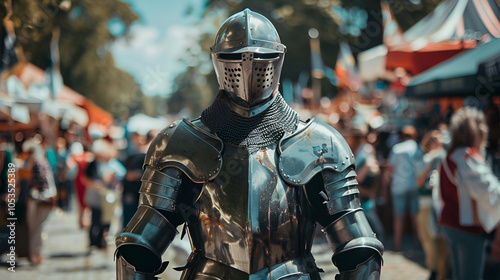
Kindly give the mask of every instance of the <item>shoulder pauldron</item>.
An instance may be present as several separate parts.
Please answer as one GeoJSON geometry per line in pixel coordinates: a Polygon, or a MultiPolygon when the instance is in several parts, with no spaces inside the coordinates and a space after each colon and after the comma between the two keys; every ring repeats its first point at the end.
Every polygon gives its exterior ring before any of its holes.
{"type": "Polygon", "coordinates": [[[284,180],[293,185],[304,185],[315,175],[325,169],[330,169],[338,172],[342,172],[348,167],[354,164],[354,157],[347,143],[339,132],[335,129],[327,124],[323,124],[313,119],[307,123],[305,127],[280,141],[279,146],[280,157],[279,158],[279,171],[284,180]]]}
{"type": "Polygon", "coordinates": [[[223,143],[219,138],[207,132],[185,119],[171,124],[160,132],[153,141],[148,150],[144,165],[148,165],[160,170],[166,167],[175,167],[181,170],[193,181],[199,183],[205,182],[214,179],[220,170],[222,163],[221,153],[223,148],[223,143]]]}

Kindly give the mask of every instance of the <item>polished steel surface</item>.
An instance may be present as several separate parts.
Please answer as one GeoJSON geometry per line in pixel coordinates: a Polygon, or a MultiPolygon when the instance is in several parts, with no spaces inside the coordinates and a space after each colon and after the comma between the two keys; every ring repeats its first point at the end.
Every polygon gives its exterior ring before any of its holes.
{"type": "Polygon", "coordinates": [[[280,173],[286,182],[290,184],[297,185],[305,184],[317,174],[323,170],[330,169],[336,172],[341,172],[354,165],[354,156],[345,140],[339,132],[329,125],[317,121],[313,119],[309,122],[305,128],[292,135],[285,138],[281,141],[279,148],[281,152],[279,163],[279,169],[280,173]]]}
{"type": "Polygon", "coordinates": [[[133,266],[127,262],[126,261],[122,256],[118,256],[116,260],[116,279],[121,280],[158,280],[158,279],[154,274],[150,273],[145,273],[137,272],[133,266]]]}
{"type": "Polygon", "coordinates": [[[362,264],[359,264],[355,270],[341,272],[337,279],[340,280],[376,280],[380,279],[381,263],[381,258],[378,256],[374,256],[362,264]]]}
{"type": "Polygon", "coordinates": [[[281,42],[279,35],[275,28],[269,20],[260,14],[247,9],[233,15],[224,21],[216,36],[214,44],[210,50],[214,53],[225,51],[236,52],[244,52],[248,51],[262,53],[285,52],[285,46],[281,42]]]}
{"type": "Polygon", "coordinates": [[[224,59],[222,55],[218,54],[213,55],[215,69],[218,79],[220,89],[224,90],[232,100],[241,100],[241,107],[250,107],[256,104],[259,104],[266,100],[268,100],[277,89],[284,59],[284,53],[276,54],[276,58],[264,59],[259,59],[254,57],[254,53],[250,52],[243,52],[240,58],[228,60],[224,59]]]}
{"type": "Polygon", "coordinates": [[[329,225],[322,229],[326,236],[329,244],[333,251],[333,252],[337,252],[339,248],[343,247],[349,242],[357,238],[366,237],[376,237],[372,230],[370,226],[362,209],[358,208],[359,209],[352,210],[348,212],[333,222],[329,225]]]}
{"type": "Polygon", "coordinates": [[[322,172],[323,181],[325,185],[325,189],[328,200],[326,203],[329,214],[332,215],[351,209],[361,208],[361,204],[359,198],[359,191],[357,188],[358,183],[356,179],[356,173],[353,167],[351,167],[341,172],[337,172],[327,169],[322,172]]]}
{"type": "Polygon", "coordinates": [[[220,89],[225,91],[231,100],[240,101],[240,106],[249,108],[267,101],[277,89],[284,59],[286,48],[281,42],[277,31],[268,19],[257,13],[246,9],[227,19],[220,28],[216,37],[214,45],[211,49],[214,66],[220,89]]]}
{"type": "Polygon", "coordinates": [[[190,223],[190,232],[192,236],[199,236],[199,240],[192,240],[194,247],[200,249],[207,258],[217,261],[247,273],[251,274],[263,269],[295,258],[307,254],[310,250],[314,228],[314,220],[309,216],[307,204],[302,188],[289,186],[283,182],[276,169],[277,154],[275,143],[267,148],[251,154],[247,150],[231,145],[226,145],[223,155],[223,165],[218,177],[212,182],[206,183],[198,201],[199,207],[199,223],[190,223]]]}
{"type": "Polygon", "coordinates": [[[140,205],[137,211],[131,220],[118,236],[116,237],[115,242],[118,254],[123,246],[135,247],[136,246],[141,247],[153,253],[155,257],[151,262],[155,262],[155,267],[161,267],[161,257],[165,250],[175,237],[177,231],[164,216],[155,209],[147,205],[140,205]]]}
{"type": "Polygon", "coordinates": [[[139,205],[145,204],[161,210],[174,211],[176,210],[176,200],[181,182],[180,178],[182,173],[178,168],[168,167],[161,171],[156,169],[153,167],[148,165],[141,180],[142,184],[139,191],[140,195],[139,201],[139,205]]]}
{"type": "Polygon", "coordinates": [[[181,280],[198,280],[205,279],[218,280],[227,279],[250,280],[259,280],[263,279],[270,280],[317,280],[321,279],[317,271],[308,273],[311,269],[316,270],[314,260],[311,256],[307,256],[286,261],[275,265],[269,268],[263,269],[253,274],[249,275],[241,271],[234,268],[213,260],[201,257],[192,260],[194,265],[184,271],[181,280]]]}
{"type": "Polygon", "coordinates": [[[219,138],[198,128],[185,119],[171,124],[157,135],[150,146],[146,156],[145,165],[149,165],[158,170],[162,170],[166,167],[175,167],[183,171],[192,181],[200,183],[215,178],[222,164],[220,154],[223,148],[223,143],[219,138]]]}

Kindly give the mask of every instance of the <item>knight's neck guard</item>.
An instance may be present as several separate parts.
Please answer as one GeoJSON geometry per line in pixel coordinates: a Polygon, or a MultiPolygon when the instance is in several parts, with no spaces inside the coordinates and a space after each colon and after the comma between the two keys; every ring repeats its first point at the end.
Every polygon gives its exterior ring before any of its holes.
{"type": "Polygon", "coordinates": [[[232,109],[224,99],[216,99],[213,104],[204,110],[201,116],[201,120],[208,128],[225,142],[245,148],[251,151],[257,150],[276,142],[283,137],[285,133],[292,133],[297,128],[299,117],[297,113],[291,108],[286,103],[279,92],[276,92],[275,96],[272,101],[262,112],[258,112],[255,116],[245,117],[232,110],[232,109]]]}

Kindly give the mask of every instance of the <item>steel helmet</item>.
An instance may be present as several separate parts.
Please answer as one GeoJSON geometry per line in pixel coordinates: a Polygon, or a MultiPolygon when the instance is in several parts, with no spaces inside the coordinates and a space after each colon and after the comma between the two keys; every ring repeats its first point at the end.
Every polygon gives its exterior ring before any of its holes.
{"type": "Polygon", "coordinates": [[[225,91],[228,96],[242,105],[252,107],[269,100],[277,89],[282,68],[286,47],[282,44],[276,29],[268,19],[260,14],[247,9],[233,15],[226,20],[218,31],[214,44],[211,48],[212,58],[220,89],[225,91]]]}

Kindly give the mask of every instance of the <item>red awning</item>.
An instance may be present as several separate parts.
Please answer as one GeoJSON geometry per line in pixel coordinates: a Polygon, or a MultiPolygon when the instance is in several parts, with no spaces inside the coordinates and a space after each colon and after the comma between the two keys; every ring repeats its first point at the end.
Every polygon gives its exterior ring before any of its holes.
{"type": "Polygon", "coordinates": [[[405,44],[401,46],[393,47],[389,48],[386,58],[386,69],[393,69],[401,67],[415,75],[424,71],[468,49],[474,48],[478,42],[471,40],[468,41],[451,41],[435,43],[429,43],[423,47],[417,50],[414,50],[411,43],[405,44]]]}

